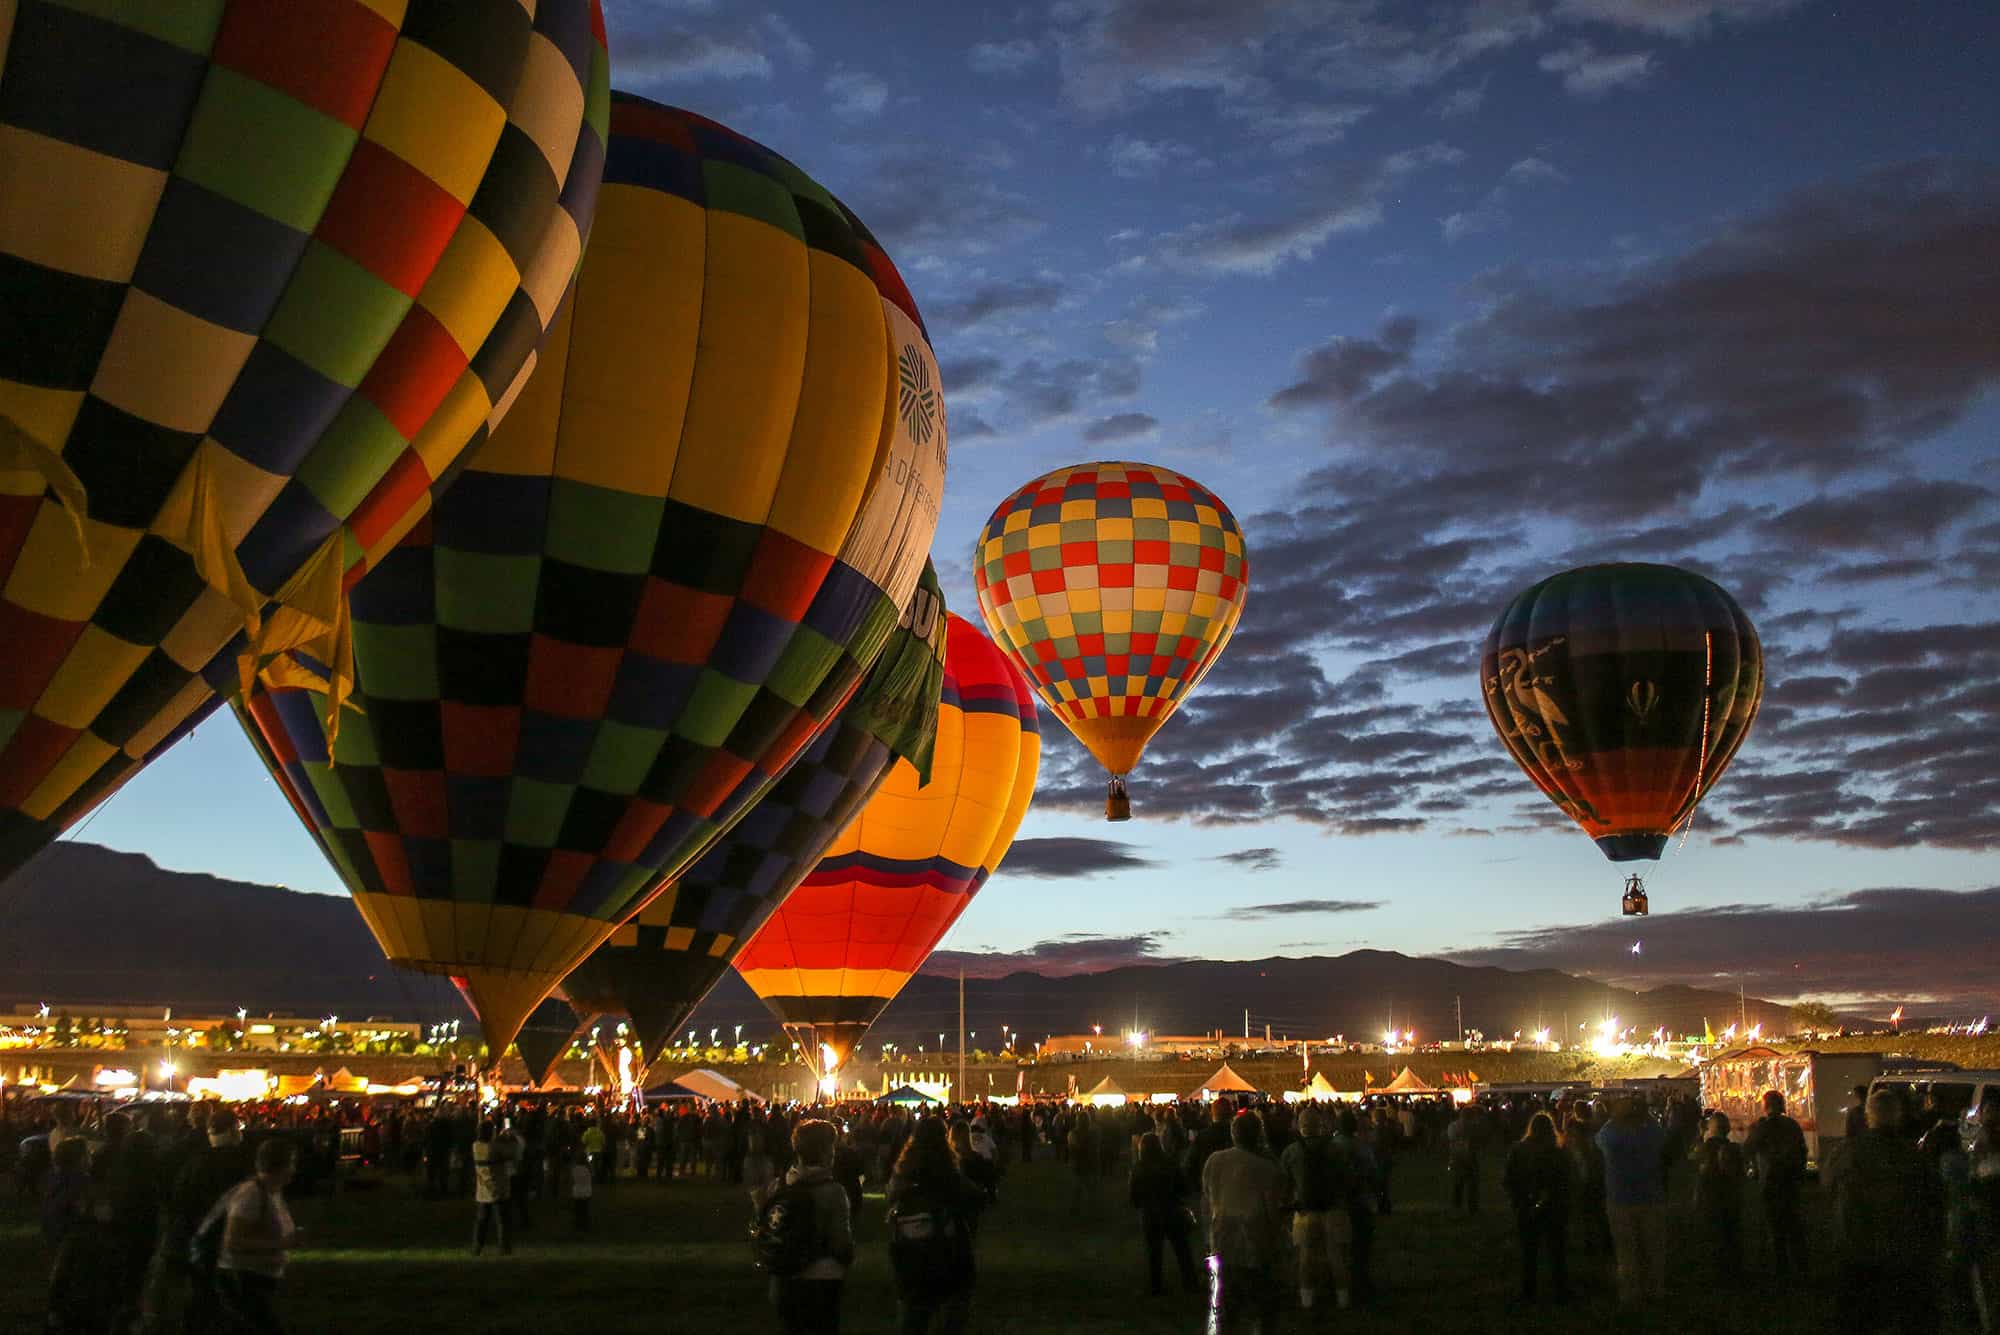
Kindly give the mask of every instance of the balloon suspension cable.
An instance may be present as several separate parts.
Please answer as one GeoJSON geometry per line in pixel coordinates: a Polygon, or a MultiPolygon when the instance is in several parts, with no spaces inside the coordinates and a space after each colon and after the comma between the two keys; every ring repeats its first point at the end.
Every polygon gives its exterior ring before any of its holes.
{"type": "Polygon", "coordinates": [[[1702,727],[1695,785],[1680,827],[1680,840],[1676,852],[1683,851],[1703,792],[1710,740],[1713,669],[1713,655],[1712,632],[1704,632],[1705,663],[1702,727]]]}
{"type": "Polygon", "coordinates": [[[1123,776],[1113,775],[1110,779],[1106,802],[1105,817],[1108,822],[1128,821],[1131,817],[1130,803],[1123,776]]]}

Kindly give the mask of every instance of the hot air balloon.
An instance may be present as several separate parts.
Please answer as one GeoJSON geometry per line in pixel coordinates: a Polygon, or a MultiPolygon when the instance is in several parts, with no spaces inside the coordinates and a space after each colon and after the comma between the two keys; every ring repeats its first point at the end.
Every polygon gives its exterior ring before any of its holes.
{"type": "Polygon", "coordinates": [[[466,978],[496,1061],[525,1016],[560,979],[732,825],[830,719],[880,653],[917,584],[935,524],[944,463],[944,420],[936,399],[904,408],[896,389],[910,365],[936,384],[935,364],[913,304],[882,251],[828,193],[764,148],[693,114],[614,94],[604,182],[587,255],[528,386],[423,520],[352,591],[356,700],[331,738],[319,693],[261,686],[241,712],[392,961],[466,978]]]}
{"type": "Polygon", "coordinates": [[[584,1020],[559,991],[542,1001],[526,1018],[515,1040],[516,1050],[527,1069],[532,1086],[540,1086],[546,1083],[584,1024],[584,1020]]]}
{"type": "Polygon", "coordinates": [[[414,0],[406,4],[123,3],[6,5],[0,20],[0,645],[0,878],[26,860],[242,685],[237,658],[317,642],[332,660],[343,637],[342,579],[504,409],[556,310],[580,251],[601,170],[609,70],[597,0],[414,0]]]}
{"type": "MultiPolygon", "coordinates": [[[[1765,675],[1760,640],[1746,613],[1725,590],[1704,577],[1665,564],[1615,563],[1581,567],[1542,580],[1509,601],[1486,640],[1480,672],[1486,708],[1505,746],[1539,788],[1584,828],[1611,861],[1658,860],[1673,832],[1682,829],[1742,744],[1760,705],[1765,675]]],[[[1635,874],[1625,882],[1625,912],[1646,913],[1644,884],[1635,874]]]]}
{"type": "Polygon", "coordinates": [[[1145,464],[1102,462],[1057,469],[1021,487],[995,510],[975,546],[973,569],[982,617],[995,640],[1023,670],[1044,702],[1111,774],[1106,819],[1130,818],[1124,778],[1135,767],[1150,739],[1211,667],[1237,626],[1247,592],[1248,562],[1241,531],[1227,505],[1200,484],[1170,469],[1145,464]]]}
{"type": "Polygon", "coordinates": [[[929,780],[944,672],[946,616],[936,576],[929,566],[891,641],[851,701],[747,814],[688,871],[619,928],[564,980],[563,990],[587,1011],[628,1014],[645,1054],[660,1051],[713,986],[765,919],[818,862],[824,851],[880,786],[896,760],[909,762],[921,782],[929,780]]]}
{"type": "Polygon", "coordinates": [[[854,821],[829,845],[817,864],[744,948],[735,966],[798,1044],[811,1070],[824,1079],[844,1064],[865,1031],[929,955],[999,865],[1029,808],[1039,767],[1040,741],[1033,695],[1018,671],[978,627],[949,614],[943,690],[931,779],[926,785],[909,763],[899,761],[854,821]]]}

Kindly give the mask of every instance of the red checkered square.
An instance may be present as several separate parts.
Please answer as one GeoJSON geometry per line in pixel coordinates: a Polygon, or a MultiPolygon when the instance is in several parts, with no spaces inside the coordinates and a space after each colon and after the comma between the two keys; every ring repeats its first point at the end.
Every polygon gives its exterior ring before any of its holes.
{"type": "Polygon", "coordinates": [[[234,0],[226,6],[213,48],[212,62],[249,76],[359,131],[365,123],[397,39],[396,28],[367,6],[350,0],[234,0]]]}
{"type": "Polygon", "coordinates": [[[606,716],[623,648],[576,645],[537,633],[532,636],[524,701],[527,707],[559,718],[598,719],[606,716]]]}
{"type": "Polygon", "coordinates": [[[734,602],[730,596],[698,591],[649,576],[643,591],[630,642],[632,649],[664,661],[691,664],[707,663],[718,643],[734,602]]]}
{"type": "Polygon", "coordinates": [[[439,703],[446,770],[469,777],[507,778],[513,774],[518,748],[521,710],[510,706],[476,706],[446,700],[439,703]]]}
{"type": "Polygon", "coordinates": [[[465,208],[437,183],[389,151],[367,139],[359,140],[314,235],[413,299],[418,295],[459,225],[465,208]],[[394,219],[394,226],[384,226],[384,219],[394,219]]]}

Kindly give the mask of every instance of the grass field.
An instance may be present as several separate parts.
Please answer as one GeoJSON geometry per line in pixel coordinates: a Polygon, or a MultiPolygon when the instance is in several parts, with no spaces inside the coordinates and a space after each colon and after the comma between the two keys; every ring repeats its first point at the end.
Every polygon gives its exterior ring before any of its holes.
{"type": "MultiPolygon", "coordinates": [[[[281,1300],[290,1331],[350,1335],[442,1328],[477,1335],[550,1335],[554,1332],[755,1332],[776,1329],[744,1241],[750,1208],[738,1190],[704,1183],[622,1184],[596,1197],[593,1233],[579,1237],[554,1204],[544,1204],[537,1228],[510,1257],[469,1255],[470,1203],[415,1200],[399,1182],[377,1191],[298,1201],[294,1210],[312,1245],[296,1254],[281,1300]]],[[[1710,1282],[1705,1255],[1677,1215],[1669,1301],[1663,1310],[1633,1318],[1616,1313],[1606,1264],[1573,1257],[1578,1296],[1569,1306],[1516,1307],[1511,1222],[1499,1205],[1497,1160],[1488,1156],[1484,1214],[1470,1219],[1447,1211],[1440,1163],[1413,1153],[1398,1160],[1395,1214],[1379,1221],[1375,1270],[1382,1297],[1369,1309],[1308,1325],[1300,1312],[1287,1312],[1286,1330],[1577,1332],[1783,1332],[1818,1330],[1828,1321],[1823,1282],[1783,1288],[1758,1280],[1732,1291],[1710,1282]]],[[[1194,1298],[1148,1298],[1135,1214],[1124,1204],[1122,1181],[1078,1214],[1070,1211],[1070,1178],[1059,1164],[1014,1165],[980,1241],[980,1281],[972,1329],[981,1332],[1196,1332],[1204,1314],[1194,1298]]],[[[46,1260],[19,1203],[4,1203],[0,1224],[0,1332],[39,1330],[46,1260]]],[[[847,1285],[845,1331],[867,1334],[895,1329],[879,1197],[864,1206],[860,1259],[847,1285]]],[[[1823,1241],[1823,1203],[1814,1191],[1809,1202],[1817,1242],[1823,1241]]]]}

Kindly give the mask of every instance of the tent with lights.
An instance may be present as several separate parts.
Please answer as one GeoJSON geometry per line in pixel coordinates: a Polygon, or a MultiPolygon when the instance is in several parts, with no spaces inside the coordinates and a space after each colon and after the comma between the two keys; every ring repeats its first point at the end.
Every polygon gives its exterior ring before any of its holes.
{"type": "Polygon", "coordinates": [[[1322,1072],[1315,1072],[1306,1092],[1306,1097],[1315,1101],[1331,1101],[1339,1098],[1340,1094],[1322,1072]]]}
{"type": "Polygon", "coordinates": [[[1226,1062],[1195,1091],[1197,1097],[1207,1101],[1224,1094],[1255,1094],[1263,1092],[1244,1078],[1226,1062]]]}
{"type": "Polygon", "coordinates": [[[901,1085],[885,1093],[873,1101],[879,1104],[889,1104],[907,1106],[925,1106],[937,1104],[940,1100],[909,1085],[901,1085]]]}
{"type": "Polygon", "coordinates": [[[1099,1107],[1118,1107],[1127,1102],[1130,1096],[1117,1082],[1107,1075],[1080,1097],[1080,1102],[1099,1107]]]}
{"type": "Polygon", "coordinates": [[[1426,1082],[1414,1074],[1413,1070],[1406,1065],[1386,1086],[1379,1087],[1373,1092],[1381,1094],[1433,1094],[1441,1092],[1437,1087],[1426,1082]]]}
{"type": "Polygon", "coordinates": [[[719,1072],[705,1067],[686,1072],[674,1078],[673,1083],[692,1092],[697,1096],[719,1102],[737,1102],[746,1100],[758,1103],[766,1102],[764,1097],[719,1072]]]}

